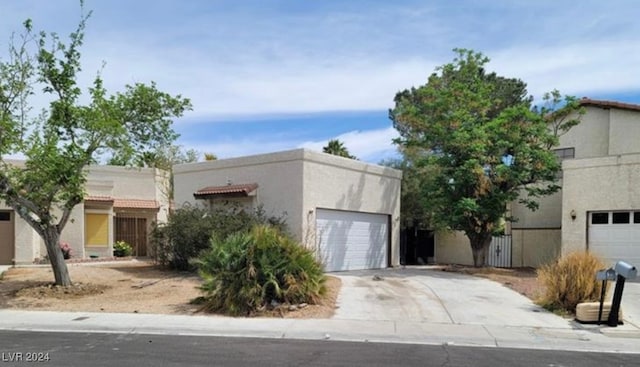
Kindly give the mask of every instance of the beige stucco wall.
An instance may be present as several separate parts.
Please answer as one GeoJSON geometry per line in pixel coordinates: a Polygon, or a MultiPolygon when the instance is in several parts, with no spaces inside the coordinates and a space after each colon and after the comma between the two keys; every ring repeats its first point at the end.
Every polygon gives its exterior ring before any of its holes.
{"type": "Polygon", "coordinates": [[[304,181],[302,219],[302,241],[308,246],[315,246],[315,211],[319,208],[363,212],[389,215],[391,219],[391,242],[390,265],[399,266],[400,216],[400,188],[402,175],[400,171],[386,167],[377,166],[350,159],[308,151],[303,151],[304,167],[304,181]]]}
{"type": "Polygon", "coordinates": [[[193,193],[205,187],[212,186],[223,186],[229,183],[236,184],[259,183],[255,200],[256,205],[262,204],[268,215],[280,216],[285,212],[287,222],[292,233],[299,239],[302,235],[302,206],[303,172],[302,150],[291,151],[244,157],[179,165],[174,166],[174,195],[176,208],[180,208],[186,203],[206,205],[205,201],[195,200],[193,193]]]}
{"type": "MultiPolygon", "coordinates": [[[[84,238],[85,229],[84,226],[84,209],[85,211],[84,203],[80,203],[72,210],[71,215],[61,235],[61,242],[67,242],[72,248],[72,253],[74,257],[85,257],[84,238]]],[[[41,253],[43,257],[46,253],[46,250],[43,243],[41,247],[41,253]]]]}
{"type": "Polygon", "coordinates": [[[435,261],[440,264],[452,264],[473,265],[473,257],[469,240],[462,232],[456,231],[438,231],[435,235],[435,261]]]}
{"type": "Polygon", "coordinates": [[[640,153],[640,147],[638,142],[640,138],[640,112],[617,109],[611,109],[610,112],[609,137],[610,141],[608,155],[616,155],[634,153],[640,153]]]}
{"type": "Polygon", "coordinates": [[[592,106],[587,106],[579,124],[573,127],[566,133],[560,136],[560,143],[557,148],[575,148],[575,158],[588,158],[605,156],[609,154],[609,150],[610,144],[609,140],[610,120],[610,110],[592,106]]]}
{"type": "MultiPolygon", "coordinates": [[[[562,190],[551,195],[539,198],[535,198],[539,205],[538,209],[534,211],[531,210],[524,205],[517,202],[511,203],[511,210],[512,216],[518,221],[511,223],[511,228],[515,229],[532,228],[538,229],[543,228],[560,228],[561,224],[562,206],[562,190]]],[[[562,185],[561,180],[557,184],[562,185]]]]}
{"type": "Polygon", "coordinates": [[[532,267],[536,268],[548,263],[556,259],[560,253],[561,243],[561,229],[512,229],[512,267],[532,267]]]}
{"type": "Polygon", "coordinates": [[[31,264],[35,259],[40,257],[40,246],[42,242],[39,235],[23,220],[16,215],[14,223],[15,225],[15,260],[16,264],[31,264]]]}
{"type": "Polygon", "coordinates": [[[164,204],[167,200],[168,190],[164,185],[164,181],[168,179],[168,173],[161,170],[150,168],[124,167],[118,166],[90,166],[88,170],[87,181],[87,191],[88,195],[98,195],[111,196],[117,198],[134,199],[157,200],[164,204]]]}
{"type": "MultiPolygon", "coordinates": [[[[631,124],[632,118],[636,113],[614,109],[605,109],[593,106],[585,106],[585,114],[581,116],[581,122],[560,136],[560,144],[555,148],[575,148],[575,159],[600,157],[609,155],[611,150],[626,150],[630,148],[628,143],[623,147],[616,147],[617,142],[609,140],[610,131],[618,131],[632,125],[638,126],[640,130],[640,124],[631,124]]],[[[562,224],[562,190],[552,195],[536,199],[539,203],[539,210],[531,211],[523,205],[516,202],[512,204],[513,216],[519,219],[513,224],[513,228],[526,229],[541,229],[560,228],[562,224]]],[[[562,179],[557,183],[563,187],[562,179]]]]}
{"type": "Polygon", "coordinates": [[[577,250],[585,250],[587,242],[587,220],[589,211],[604,210],[628,210],[640,208],[640,188],[638,184],[640,180],[640,154],[629,154],[627,155],[614,156],[589,159],[578,159],[564,162],[564,189],[563,202],[562,231],[563,254],[577,250]],[[570,213],[573,209],[576,214],[576,220],[571,219],[570,213]]]}

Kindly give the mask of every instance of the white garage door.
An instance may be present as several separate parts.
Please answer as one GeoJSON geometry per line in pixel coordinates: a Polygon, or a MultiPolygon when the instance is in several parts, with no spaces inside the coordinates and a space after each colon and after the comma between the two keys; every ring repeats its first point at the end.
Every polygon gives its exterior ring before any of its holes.
{"type": "Polygon", "coordinates": [[[319,209],[316,212],[316,231],[319,255],[327,271],[335,271],[384,268],[387,264],[387,253],[389,234],[388,216],[383,214],[376,214],[319,209]]]}
{"type": "Polygon", "coordinates": [[[622,260],[636,266],[640,266],[640,211],[627,211],[623,212],[615,211],[609,212],[592,212],[589,216],[589,228],[588,232],[589,250],[600,257],[605,261],[606,266],[612,266],[618,261],[622,260]]]}

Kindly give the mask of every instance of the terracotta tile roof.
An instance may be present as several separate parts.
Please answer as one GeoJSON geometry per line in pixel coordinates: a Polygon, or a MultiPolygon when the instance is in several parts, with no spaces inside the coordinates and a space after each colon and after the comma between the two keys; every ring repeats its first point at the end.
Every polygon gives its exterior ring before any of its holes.
{"type": "Polygon", "coordinates": [[[194,197],[213,196],[247,196],[258,188],[258,183],[251,183],[249,184],[226,185],[224,186],[211,186],[203,188],[199,190],[194,193],[194,197]]]}
{"type": "Polygon", "coordinates": [[[159,203],[155,200],[131,199],[115,199],[113,204],[114,208],[119,208],[142,209],[157,209],[160,207],[159,203]]]}
{"type": "Polygon", "coordinates": [[[585,97],[579,100],[580,106],[592,106],[604,108],[615,108],[636,111],[640,111],[640,105],[636,104],[627,103],[612,101],[601,100],[597,100],[591,99],[585,97]]]}
{"type": "Polygon", "coordinates": [[[112,197],[108,196],[101,196],[98,195],[94,196],[88,196],[84,198],[85,202],[96,202],[111,203],[115,200],[112,197]]]}
{"type": "Polygon", "coordinates": [[[127,199],[115,198],[108,196],[101,196],[98,195],[94,196],[89,196],[85,197],[85,202],[112,204],[114,208],[146,209],[157,209],[160,207],[159,203],[155,200],[133,199],[127,199]]]}

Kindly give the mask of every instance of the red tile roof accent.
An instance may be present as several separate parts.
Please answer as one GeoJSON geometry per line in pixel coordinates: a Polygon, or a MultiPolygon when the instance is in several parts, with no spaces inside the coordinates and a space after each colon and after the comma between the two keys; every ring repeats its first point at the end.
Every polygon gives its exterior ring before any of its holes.
{"type": "Polygon", "coordinates": [[[628,110],[635,111],[640,111],[640,105],[636,104],[627,103],[612,101],[601,100],[597,100],[591,99],[585,97],[579,100],[580,106],[592,106],[604,108],[615,108],[628,110]]]}
{"type": "Polygon", "coordinates": [[[160,207],[159,203],[155,200],[131,199],[114,199],[114,208],[119,208],[142,209],[157,209],[160,207]]]}
{"type": "Polygon", "coordinates": [[[98,202],[111,203],[115,200],[112,197],[108,196],[101,196],[97,195],[95,196],[89,196],[85,197],[84,201],[94,202],[98,202]]]}
{"type": "Polygon", "coordinates": [[[95,196],[89,196],[85,197],[85,202],[99,203],[112,204],[114,208],[144,209],[157,209],[160,207],[159,203],[155,200],[133,199],[127,199],[115,198],[108,196],[101,196],[97,195],[95,196]]]}
{"type": "Polygon", "coordinates": [[[194,193],[194,197],[221,195],[232,195],[247,196],[258,188],[258,183],[251,183],[249,184],[226,185],[224,186],[211,186],[203,188],[199,190],[194,193]]]}

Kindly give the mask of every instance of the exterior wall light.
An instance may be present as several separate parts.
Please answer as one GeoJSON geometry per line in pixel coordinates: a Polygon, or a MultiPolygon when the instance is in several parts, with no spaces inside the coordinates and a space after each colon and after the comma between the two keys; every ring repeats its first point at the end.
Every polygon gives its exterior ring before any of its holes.
{"type": "Polygon", "coordinates": [[[572,220],[575,220],[577,216],[577,214],[575,210],[571,210],[570,215],[572,220]]]}

